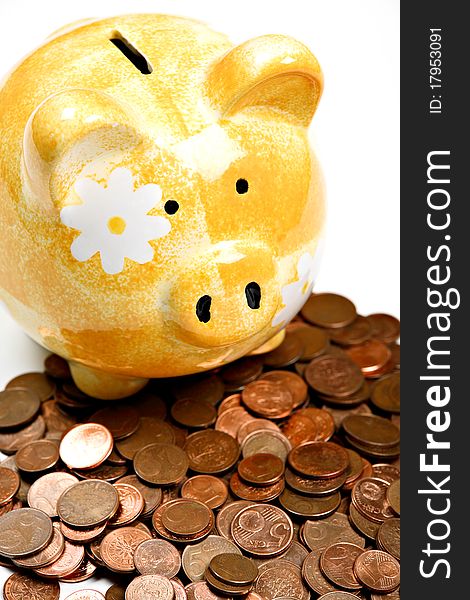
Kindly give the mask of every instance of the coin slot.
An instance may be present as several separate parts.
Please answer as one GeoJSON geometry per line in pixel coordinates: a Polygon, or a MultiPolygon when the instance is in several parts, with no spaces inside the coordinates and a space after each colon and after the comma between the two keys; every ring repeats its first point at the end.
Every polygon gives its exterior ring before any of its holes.
{"type": "Polygon", "coordinates": [[[261,293],[260,286],[255,282],[249,282],[245,288],[245,293],[248,305],[252,309],[259,309],[260,305],[261,297],[261,293]]]}
{"type": "Polygon", "coordinates": [[[138,49],[118,31],[113,31],[110,40],[127,59],[143,74],[147,75],[152,73],[153,69],[152,65],[138,49]]]}
{"type": "Polygon", "coordinates": [[[200,322],[207,323],[211,317],[210,312],[210,308],[212,300],[210,296],[205,295],[198,299],[196,306],[196,314],[200,322]]]}

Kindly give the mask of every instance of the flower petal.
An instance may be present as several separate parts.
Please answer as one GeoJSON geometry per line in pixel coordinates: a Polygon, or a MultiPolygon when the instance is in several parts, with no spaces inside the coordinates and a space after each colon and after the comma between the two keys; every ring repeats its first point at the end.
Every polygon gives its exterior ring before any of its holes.
{"type": "Polygon", "coordinates": [[[98,247],[96,245],[95,240],[86,236],[85,234],[81,234],[72,242],[71,247],[71,252],[73,257],[77,260],[81,262],[88,260],[98,251],[98,247]]]}
{"type": "Polygon", "coordinates": [[[91,202],[99,201],[103,196],[106,191],[101,185],[89,177],[84,177],[79,179],[75,182],[74,187],[75,192],[79,195],[82,200],[84,204],[91,202]]]}
{"type": "Polygon", "coordinates": [[[126,257],[131,260],[140,264],[144,264],[149,262],[153,260],[154,255],[154,251],[150,244],[146,242],[144,243],[136,244],[132,250],[126,253],[126,257]]]}
{"type": "Polygon", "coordinates": [[[62,223],[68,227],[82,231],[87,229],[87,226],[93,218],[89,216],[91,212],[90,207],[84,204],[77,204],[75,205],[69,205],[62,208],[60,212],[60,218],[62,223]]]}
{"type": "Polygon", "coordinates": [[[119,193],[121,195],[129,195],[133,192],[134,188],[133,177],[132,172],[127,168],[120,167],[113,170],[108,179],[107,191],[109,196],[115,193],[119,193]]]}
{"type": "Polygon", "coordinates": [[[162,197],[162,191],[159,185],[154,183],[149,183],[139,188],[134,192],[133,199],[134,202],[138,203],[139,209],[143,210],[145,214],[147,213],[161,201],[162,197]]]}
{"type": "Polygon", "coordinates": [[[103,269],[106,273],[111,275],[116,274],[122,272],[124,265],[124,256],[115,252],[110,251],[106,248],[100,248],[100,254],[101,262],[103,269]]]}
{"type": "Polygon", "coordinates": [[[141,236],[147,241],[160,238],[166,235],[170,232],[171,228],[171,223],[167,218],[158,216],[145,216],[145,220],[142,220],[141,232],[141,236]]]}

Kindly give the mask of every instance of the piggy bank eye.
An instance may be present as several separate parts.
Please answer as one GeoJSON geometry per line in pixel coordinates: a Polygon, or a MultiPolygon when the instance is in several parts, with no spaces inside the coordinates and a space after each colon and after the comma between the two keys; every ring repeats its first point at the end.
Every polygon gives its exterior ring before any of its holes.
{"type": "Polygon", "coordinates": [[[247,193],[248,189],[248,181],[245,179],[241,178],[236,181],[236,190],[238,194],[243,194],[247,193]]]}
{"type": "Polygon", "coordinates": [[[165,210],[167,214],[171,215],[175,214],[178,210],[179,209],[179,205],[177,201],[173,200],[167,200],[164,206],[164,210],[165,210]]]}

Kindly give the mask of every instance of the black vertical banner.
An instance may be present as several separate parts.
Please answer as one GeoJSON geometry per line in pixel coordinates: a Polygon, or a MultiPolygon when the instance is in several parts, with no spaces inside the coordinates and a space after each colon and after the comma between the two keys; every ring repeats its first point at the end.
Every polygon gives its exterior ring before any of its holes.
{"type": "Polygon", "coordinates": [[[470,432],[469,428],[470,334],[469,296],[470,266],[470,196],[465,179],[470,173],[470,155],[466,147],[470,129],[468,116],[470,105],[467,96],[470,78],[467,45],[469,34],[462,3],[430,0],[423,3],[401,3],[401,168],[402,370],[402,469],[401,562],[402,570],[401,597],[406,600],[418,597],[427,600],[470,597],[467,584],[470,574],[464,542],[470,537],[468,497],[470,432]]]}

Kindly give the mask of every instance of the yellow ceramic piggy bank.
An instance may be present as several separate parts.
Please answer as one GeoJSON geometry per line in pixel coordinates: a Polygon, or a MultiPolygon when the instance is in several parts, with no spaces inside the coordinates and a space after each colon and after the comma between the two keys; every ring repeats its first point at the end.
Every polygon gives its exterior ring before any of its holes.
{"type": "Polygon", "coordinates": [[[234,47],[225,36],[196,21],[171,16],[144,14],[77,23],[55,33],[4,79],[0,87],[0,296],[13,316],[35,341],[68,359],[76,385],[97,398],[120,398],[137,391],[151,378],[193,373],[222,365],[244,355],[278,333],[304,304],[313,287],[324,216],[322,174],[309,146],[307,131],[322,92],[322,72],[316,59],[302,43],[284,35],[265,35],[234,47]]]}

